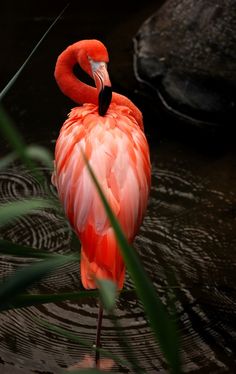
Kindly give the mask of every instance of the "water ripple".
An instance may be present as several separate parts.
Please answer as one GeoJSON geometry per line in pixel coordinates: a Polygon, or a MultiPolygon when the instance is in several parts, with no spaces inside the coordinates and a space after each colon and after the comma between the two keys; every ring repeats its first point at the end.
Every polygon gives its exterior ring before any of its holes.
{"type": "MultiPolygon", "coordinates": [[[[235,312],[235,262],[234,258],[235,244],[235,196],[234,192],[227,193],[212,188],[204,181],[174,160],[171,166],[164,162],[156,167],[154,159],[153,167],[152,188],[147,214],[134,246],[139,253],[162,301],[166,304],[169,296],[168,281],[174,283],[176,313],[181,337],[181,351],[184,373],[231,373],[236,364],[233,351],[235,312]]],[[[1,314],[0,367],[7,374],[14,368],[14,373],[59,373],[62,368],[66,368],[83,359],[91,350],[60,336],[37,323],[37,318],[41,318],[68,330],[92,344],[94,343],[98,305],[97,300],[88,298],[75,302],[64,302],[14,310],[1,314]]],[[[58,253],[67,253],[72,248],[72,235],[67,223],[62,215],[55,211],[37,211],[2,229],[1,235],[4,239],[58,253]]],[[[145,369],[147,373],[166,372],[166,365],[145,319],[142,306],[133,293],[119,299],[117,303],[116,314],[117,321],[124,328],[125,336],[139,362],[145,369]]],[[[47,181],[43,187],[27,170],[17,168],[0,173],[0,203],[26,197],[44,196],[48,187],[55,194],[50,184],[50,177],[46,171],[47,181]]],[[[72,264],[62,267],[33,288],[33,292],[62,292],[66,290],[75,291],[81,288],[79,264],[72,264]]],[[[102,334],[103,347],[125,359],[131,358],[131,352],[124,351],[121,340],[110,318],[105,315],[102,334]]],[[[5,277],[21,266],[30,263],[30,259],[2,256],[0,260],[0,276],[5,277]]],[[[126,373],[128,368],[117,365],[112,370],[126,373]]],[[[132,282],[127,274],[125,288],[132,288],[132,282]]]]}

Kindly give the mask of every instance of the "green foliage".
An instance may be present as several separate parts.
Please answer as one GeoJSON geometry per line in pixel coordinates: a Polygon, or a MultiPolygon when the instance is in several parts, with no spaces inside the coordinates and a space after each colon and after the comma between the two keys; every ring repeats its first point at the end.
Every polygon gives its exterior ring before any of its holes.
{"type": "Polygon", "coordinates": [[[40,305],[48,303],[53,303],[67,301],[77,301],[82,298],[88,297],[97,298],[99,295],[98,291],[94,290],[92,291],[82,290],[84,291],[74,292],[57,293],[49,294],[25,294],[17,293],[10,301],[3,303],[5,304],[0,304],[0,311],[4,311],[12,309],[16,309],[20,308],[33,306],[40,305]]]}
{"type": "Polygon", "coordinates": [[[4,307],[7,303],[11,302],[13,298],[36,282],[39,281],[46,276],[59,267],[71,262],[75,262],[75,256],[65,256],[55,255],[54,258],[49,259],[36,262],[31,265],[27,266],[22,269],[18,270],[12,275],[5,279],[0,285],[0,307],[4,307]]]}
{"type": "Polygon", "coordinates": [[[51,208],[51,210],[54,206],[52,202],[52,201],[45,199],[39,199],[32,198],[28,199],[11,202],[5,203],[0,206],[0,227],[2,227],[7,224],[11,222],[24,215],[26,215],[38,209],[47,208],[51,208]]]}
{"type": "Polygon", "coordinates": [[[44,251],[29,247],[28,247],[15,243],[1,239],[0,240],[0,254],[7,255],[13,255],[18,257],[31,258],[40,258],[40,259],[54,256],[54,254],[47,252],[49,251],[44,251]]]}
{"type": "Polygon", "coordinates": [[[96,281],[99,291],[100,298],[103,305],[103,306],[108,313],[112,311],[114,309],[116,300],[117,292],[117,288],[115,283],[109,280],[107,280],[97,279],[96,281]]]}
{"type": "Polygon", "coordinates": [[[11,79],[1,92],[0,95],[0,101],[2,101],[2,100],[6,94],[11,88],[14,84],[22,72],[23,70],[39,47],[42,43],[45,38],[60,18],[65,11],[69,5],[68,3],[63,9],[58,16],[53,22],[43,35],[41,39],[39,41],[35,46],[29,55],[24,62],[11,79]]]}
{"type": "Polygon", "coordinates": [[[32,174],[41,182],[44,180],[44,176],[42,174],[37,168],[37,166],[34,161],[38,161],[51,169],[52,167],[52,156],[48,150],[42,147],[33,145],[27,146],[24,141],[21,135],[8,115],[2,106],[0,104],[0,131],[9,144],[13,150],[13,152],[4,157],[0,161],[0,170],[7,167],[14,161],[19,158],[28,169],[31,170],[32,174]]]}
{"type": "Polygon", "coordinates": [[[7,162],[8,162],[12,159],[13,161],[16,154],[26,166],[31,170],[32,170],[36,167],[35,166],[31,159],[26,155],[26,146],[22,137],[13,123],[11,119],[6,112],[2,106],[0,106],[0,130],[3,136],[8,142],[11,147],[14,150],[13,154],[7,155],[7,159],[3,160],[3,165],[6,166],[7,162]]]}

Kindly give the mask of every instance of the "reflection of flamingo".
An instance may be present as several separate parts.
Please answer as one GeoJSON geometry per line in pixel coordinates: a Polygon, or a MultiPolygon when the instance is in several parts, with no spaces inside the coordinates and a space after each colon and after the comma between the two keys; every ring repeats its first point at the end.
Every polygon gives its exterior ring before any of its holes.
{"type": "MultiPolygon", "coordinates": [[[[105,194],[129,241],[132,242],[142,221],[147,202],[150,185],[150,171],[149,148],[143,131],[142,116],[137,107],[127,98],[111,91],[111,85],[106,66],[108,59],[108,54],[104,45],[96,40],[82,40],[68,47],[58,58],[55,70],[55,78],[62,92],[76,102],[84,106],[74,108],[62,128],[56,144],[55,157],[55,169],[52,179],[57,189],[65,210],[70,222],[81,242],[81,274],[83,286],[88,289],[96,288],[96,278],[113,280],[120,290],[123,286],[125,269],[114,233],[93,183],[90,177],[80,150],[82,149],[92,168],[105,194]],[[77,64],[94,79],[96,88],[81,82],[73,73],[73,67],[77,64]]],[[[98,326],[97,343],[99,346],[102,310],[100,309],[98,326]]]]}

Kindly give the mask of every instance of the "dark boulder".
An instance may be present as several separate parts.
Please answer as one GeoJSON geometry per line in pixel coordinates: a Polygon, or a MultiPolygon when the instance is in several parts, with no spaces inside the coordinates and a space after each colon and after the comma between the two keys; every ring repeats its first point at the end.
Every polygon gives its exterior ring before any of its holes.
{"type": "Polygon", "coordinates": [[[159,10],[144,22],[134,39],[135,48],[134,59],[135,74],[137,79],[155,89],[158,99],[167,111],[188,123],[203,126],[209,125],[220,126],[226,126],[235,122],[236,106],[236,0],[167,0],[159,10]]]}

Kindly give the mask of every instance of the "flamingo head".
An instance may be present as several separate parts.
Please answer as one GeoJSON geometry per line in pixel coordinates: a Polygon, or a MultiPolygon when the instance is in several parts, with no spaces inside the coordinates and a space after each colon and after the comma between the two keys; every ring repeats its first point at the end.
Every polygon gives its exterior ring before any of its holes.
{"type": "Polygon", "coordinates": [[[78,54],[78,60],[80,65],[94,80],[98,93],[98,107],[99,115],[105,116],[111,102],[112,96],[112,89],[110,80],[109,75],[107,69],[107,64],[109,60],[108,53],[106,47],[100,41],[96,40],[86,40],[83,48],[80,47],[78,54]]]}

